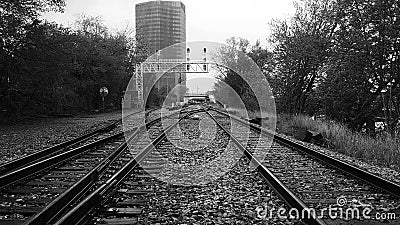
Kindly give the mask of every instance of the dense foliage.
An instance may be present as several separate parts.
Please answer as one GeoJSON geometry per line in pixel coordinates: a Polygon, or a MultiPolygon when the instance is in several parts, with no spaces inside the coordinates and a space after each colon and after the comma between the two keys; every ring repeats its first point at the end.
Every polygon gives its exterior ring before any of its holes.
{"type": "Polygon", "coordinates": [[[340,0],[337,4],[341,10],[337,17],[338,28],[333,38],[332,56],[330,61],[326,63],[328,65],[324,84],[320,89],[324,111],[331,117],[349,124],[353,128],[359,130],[363,125],[377,116],[384,117],[388,125],[387,129],[393,133],[397,122],[400,117],[399,93],[400,71],[400,25],[399,21],[400,15],[400,6],[397,0],[370,0],[366,1],[348,0],[340,0]]]}
{"type": "Polygon", "coordinates": [[[98,90],[105,85],[109,90],[109,94],[105,99],[107,108],[119,108],[121,104],[121,98],[132,73],[134,62],[136,60],[135,43],[129,32],[118,32],[112,35],[97,17],[82,16],[78,18],[73,28],[65,28],[55,24],[39,20],[39,13],[49,9],[62,10],[63,1],[21,1],[1,2],[1,26],[0,73],[0,110],[5,114],[14,116],[32,113],[53,114],[66,113],[80,111],[88,111],[100,109],[102,101],[98,90]]]}
{"type": "Polygon", "coordinates": [[[260,106],[255,95],[254,91],[246,81],[251,81],[254,77],[254,69],[249,62],[249,60],[253,60],[264,74],[271,72],[272,58],[272,53],[261,47],[258,41],[255,46],[251,46],[248,40],[241,38],[229,38],[227,42],[226,46],[222,47],[216,55],[217,61],[222,65],[217,65],[215,66],[219,74],[217,78],[219,80],[215,85],[214,95],[218,99],[234,107],[241,108],[241,104],[238,100],[239,96],[247,110],[258,111],[260,106]]]}
{"type": "MultiPolygon", "coordinates": [[[[354,130],[375,132],[374,124],[377,120],[385,122],[387,130],[394,134],[399,125],[400,113],[400,21],[400,6],[396,0],[300,0],[295,2],[296,11],[293,17],[286,20],[275,20],[271,22],[272,34],[269,38],[273,51],[262,49],[255,50],[248,47],[246,53],[259,63],[273,89],[278,112],[294,114],[324,115],[332,119],[345,123],[354,130]]],[[[219,80],[236,83],[234,74],[229,74],[219,80]]],[[[242,84],[231,86],[241,95],[242,84]]]]}

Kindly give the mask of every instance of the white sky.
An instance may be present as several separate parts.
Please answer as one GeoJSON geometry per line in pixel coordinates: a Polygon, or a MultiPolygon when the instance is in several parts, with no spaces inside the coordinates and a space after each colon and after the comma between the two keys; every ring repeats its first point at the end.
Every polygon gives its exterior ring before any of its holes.
{"type": "MultiPolygon", "coordinates": [[[[241,0],[180,0],[186,5],[186,25],[187,41],[209,41],[223,43],[230,37],[240,37],[248,39],[253,45],[258,39],[264,47],[267,43],[266,39],[269,34],[269,27],[268,23],[274,18],[283,18],[288,17],[294,13],[293,0],[249,0],[245,1],[241,0]]],[[[84,13],[93,16],[101,16],[106,26],[112,29],[123,29],[128,26],[134,29],[135,25],[135,4],[144,0],[66,0],[66,7],[64,13],[47,13],[42,16],[50,21],[54,21],[68,26],[72,25],[77,15],[84,13]]],[[[197,91],[197,84],[192,85],[188,83],[189,91],[197,91]]],[[[207,91],[211,87],[199,87],[200,92],[207,91]]]]}
{"type": "MultiPolygon", "coordinates": [[[[264,45],[267,44],[265,40],[269,34],[268,23],[271,19],[276,18],[288,17],[294,12],[292,0],[249,0],[245,1],[241,0],[180,0],[186,5],[187,35],[187,41],[195,41],[199,40],[223,43],[230,37],[242,37],[248,39],[253,45],[257,39],[264,45]]],[[[44,18],[67,25],[71,25],[77,15],[83,13],[94,16],[102,16],[104,22],[108,27],[116,29],[123,29],[128,24],[133,28],[135,23],[134,16],[134,10],[135,4],[144,1],[132,0],[66,0],[66,4],[65,13],[45,13],[44,18]]]]}

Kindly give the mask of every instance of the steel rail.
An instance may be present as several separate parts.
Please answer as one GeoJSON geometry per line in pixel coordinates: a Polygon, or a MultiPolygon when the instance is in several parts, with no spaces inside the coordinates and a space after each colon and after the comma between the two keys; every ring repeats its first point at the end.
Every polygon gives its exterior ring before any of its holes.
{"type": "MultiPolygon", "coordinates": [[[[60,144],[11,162],[1,166],[0,173],[0,189],[32,175],[70,159],[91,149],[119,138],[123,137],[124,133],[120,132],[111,136],[83,145],[67,151],[63,153],[61,150],[87,140],[90,138],[95,136],[100,133],[104,133],[113,129],[114,129],[121,120],[119,120],[90,133],[60,144]]],[[[140,111],[124,116],[126,117],[143,112],[140,111]]],[[[158,109],[151,109],[144,112],[148,113],[158,109]]],[[[124,132],[133,132],[134,132],[136,128],[124,132]]]]}
{"type": "MultiPolygon", "coordinates": [[[[88,133],[72,139],[42,150],[37,152],[15,160],[8,162],[4,164],[0,165],[0,176],[11,172],[26,166],[47,158],[60,152],[61,150],[83,142],[99,134],[104,133],[116,128],[118,123],[122,122],[122,118],[111,123],[105,125],[100,128],[88,133]]],[[[125,116],[128,117],[142,112],[143,111],[138,111],[125,116]]],[[[149,113],[158,109],[158,108],[150,109],[144,112],[149,113]]]]}
{"type": "MultiPolygon", "coordinates": [[[[92,188],[109,166],[112,163],[126,150],[127,146],[127,142],[124,141],[124,143],[120,144],[109,156],[101,161],[99,165],[98,165],[76,183],[65,191],[42,210],[29,219],[23,224],[28,225],[32,225],[51,224],[55,220],[61,215],[65,214],[69,206],[81,198],[92,188]]],[[[162,118],[157,118],[151,121],[131,130],[126,131],[129,137],[128,142],[137,136],[140,132],[148,127],[152,126],[154,123],[159,122],[162,118]],[[133,132],[133,135],[128,133],[133,132]]],[[[169,117],[175,115],[176,113],[166,116],[169,117]]],[[[149,110],[154,111],[155,109],[149,110]]],[[[123,132],[119,134],[123,134],[123,132]]]]}
{"type": "Polygon", "coordinates": [[[115,139],[122,138],[125,133],[121,132],[94,142],[78,147],[51,157],[26,166],[11,172],[4,175],[0,176],[0,188],[4,187],[19,181],[20,180],[36,174],[44,170],[55,166],[56,165],[64,162],[95,147],[102,145],[102,144],[110,142],[115,139]]]}
{"type": "Polygon", "coordinates": [[[104,126],[96,130],[89,133],[53,146],[37,152],[1,165],[0,166],[0,175],[8,174],[20,168],[47,158],[51,155],[57,154],[61,150],[66,148],[83,142],[101,133],[105,133],[117,127],[117,123],[121,121],[119,120],[104,126]]]}
{"type": "Polygon", "coordinates": [[[188,112],[167,128],[149,144],[122,168],[117,172],[102,185],[91,193],[91,194],[76,205],[76,206],[60,219],[54,223],[58,225],[81,224],[85,219],[95,208],[98,205],[102,202],[104,202],[110,197],[117,186],[123,181],[125,177],[129,175],[132,170],[138,166],[155,147],[157,145],[165,138],[167,133],[175,127],[184,118],[190,115],[205,110],[199,109],[201,110],[193,110],[188,112]]]}
{"type": "MultiPolygon", "coordinates": [[[[58,216],[65,214],[68,207],[70,205],[75,201],[78,201],[99,179],[104,172],[109,166],[112,163],[126,150],[127,146],[127,142],[124,142],[117,147],[115,151],[106,158],[98,165],[71,187],[63,193],[48,205],[40,212],[36,214],[31,218],[24,223],[26,225],[35,225],[48,224],[58,216]]],[[[139,127],[135,129],[134,133],[129,137],[128,142],[134,138],[138,135],[140,131],[153,124],[159,121],[160,117],[139,127]]]]}
{"type": "Polygon", "coordinates": [[[326,223],[315,215],[310,213],[309,208],[303,201],[299,198],[288,188],[268,169],[243,146],[235,137],[218,122],[216,118],[207,111],[207,113],[223,131],[229,135],[231,139],[235,144],[244,154],[266,181],[271,188],[287,203],[290,207],[295,208],[300,212],[304,213],[304,217],[303,219],[307,224],[318,225],[325,225],[326,223]]]}
{"type": "Polygon", "coordinates": [[[251,127],[251,128],[260,132],[265,135],[273,136],[275,141],[283,145],[288,147],[302,152],[316,159],[350,175],[357,179],[361,180],[377,188],[393,195],[400,198],[400,184],[393,182],[369,172],[337,159],[318,151],[312,149],[304,145],[295,142],[276,133],[254,124],[252,124],[242,119],[235,116],[214,108],[208,108],[211,110],[228,116],[241,123],[251,127]]]}
{"type": "MultiPolygon", "coordinates": [[[[65,191],[42,210],[27,220],[24,224],[28,225],[39,224],[48,224],[58,216],[65,214],[68,207],[71,204],[75,201],[78,201],[95,183],[109,166],[112,163],[126,150],[127,146],[125,140],[124,143],[120,144],[108,157],[104,159],[94,168],[87,174],[83,177],[76,183],[65,191]]],[[[130,130],[126,131],[129,137],[128,142],[134,138],[138,135],[140,130],[142,130],[161,120],[158,118],[143,125],[138,128],[134,128],[130,130]],[[132,132],[134,134],[128,134],[132,132]]],[[[123,131],[117,135],[124,135],[123,131]]],[[[154,111],[155,109],[149,110],[154,111]]]]}

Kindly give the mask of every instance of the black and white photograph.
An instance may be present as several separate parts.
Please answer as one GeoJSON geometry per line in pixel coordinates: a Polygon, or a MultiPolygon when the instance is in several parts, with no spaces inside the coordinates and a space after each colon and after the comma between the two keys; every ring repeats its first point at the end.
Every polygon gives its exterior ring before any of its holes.
{"type": "Polygon", "coordinates": [[[275,225],[400,225],[400,2],[396,0],[77,0],[0,0],[0,225],[275,225]]]}

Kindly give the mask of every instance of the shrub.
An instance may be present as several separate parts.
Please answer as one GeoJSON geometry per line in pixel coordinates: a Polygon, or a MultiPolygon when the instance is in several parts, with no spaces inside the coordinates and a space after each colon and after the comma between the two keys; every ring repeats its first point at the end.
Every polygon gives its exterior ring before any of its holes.
{"type": "Polygon", "coordinates": [[[295,127],[307,129],[319,132],[325,137],[330,145],[333,146],[333,150],[359,159],[368,162],[381,166],[384,166],[399,170],[400,168],[400,136],[392,136],[386,133],[379,134],[377,137],[371,137],[367,135],[355,132],[351,130],[343,124],[330,120],[313,120],[312,118],[302,115],[295,116],[285,115],[279,116],[281,123],[286,123],[284,131],[288,132],[290,127],[295,127]]]}

